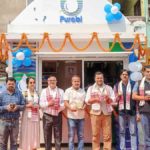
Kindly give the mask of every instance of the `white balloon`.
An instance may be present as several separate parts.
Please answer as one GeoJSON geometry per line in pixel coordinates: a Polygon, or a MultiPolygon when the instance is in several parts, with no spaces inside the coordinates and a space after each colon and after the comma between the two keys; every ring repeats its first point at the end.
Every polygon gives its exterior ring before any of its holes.
{"type": "Polygon", "coordinates": [[[9,67],[6,67],[5,69],[6,73],[9,73],[10,71],[9,67]]]}
{"type": "Polygon", "coordinates": [[[25,58],[25,56],[23,52],[19,52],[16,54],[16,58],[19,60],[24,60],[25,58]]]}
{"type": "Polygon", "coordinates": [[[142,70],[142,64],[141,63],[137,61],[138,62],[134,62],[130,63],[128,67],[131,72],[137,72],[142,70]]]}
{"type": "Polygon", "coordinates": [[[143,76],[141,72],[133,72],[132,74],[131,72],[130,79],[134,81],[138,81],[142,80],[143,76]]]}
{"type": "Polygon", "coordinates": [[[111,13],[113,14],[117,14],[119,10],[117,6],[113,6],[111,9],[111,13]]]}

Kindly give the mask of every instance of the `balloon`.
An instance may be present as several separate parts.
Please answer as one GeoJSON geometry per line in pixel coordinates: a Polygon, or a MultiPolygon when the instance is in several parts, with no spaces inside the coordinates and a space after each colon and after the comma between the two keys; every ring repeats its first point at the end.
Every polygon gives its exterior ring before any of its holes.
{"type": "Polygon", "coordinates": [[[111,11],[112,6],[110,4],[106,4],[104,8],[104,10],[106,13],[110,13],[111,11]]]}
{"type": "Polygon", "coordinates": [[[12,60],[12,65],[15,65],[17,60],[18,59],[14,58],[12,60]]]}
{"type": "Polygon", "coordinates": [[[117,20],[120,20],[122,17],[122,13],[120,12],[116,12],[118,13],[114,14],[114,18],[117,20]]]}
{"type": "Polygon", "coordinates": [[[32,55],[32,51],[28,48],[25,48],[23,51],[25,55],[25,57],[30,57],[32,55]]]}
{"type": "Polygon", "coordinates": [[[24,60],[25,58],[25,56],[23,52],[19,52],[16,54],[16,58],[19,60],[24,60]]]}
{"type": "Polygon", "coordinates": [[[114,17],[112,13],[110,13],[106,15],[106,19],[108,23],[111,23],[113,21],[114,17]]]}
{"type": "Polygon", "coordinates": [[[132,81],[138,81],[142,80],[142,76],[143,77],[141,72],[134,72],[132,73],[131,73],[130,77],[132,81]]]}
{"type": "Polygon", "coordinates": [[[118,12],[119,11],[117,6],[113,6],[111,9],[111,13],[113,14],[117,14],[118,12]]]}
{"type": "Polygon", "coordinates": [[[118,11],[119,10],[121,9],[121,5],[119,3],[115,3],[114,6],[118,7],[118,11]]]}
{"type": "Polygon", "coordinates": [[[18,60],[15,58],[13,58],[12,63],[14,67],[20,67],[22,64],[22,60],[18,60]]]}
{"type": "Polygon", "coordinates": [[[142,64],[141,63],[137,61],[138,62],[131,62],[129,65],[129,70],[132,72],[137,72],[142,70],[142,64]]]}
{"type": "Polygon", "coordinates": [[[129,56],[129,62],[134,62],[138,60],[138,57],[133,53],[132,52],[129,56]]]}
{"type": "Polygon", "coordinates": [[[6,67],[5,69],[6,73],[9,73],[10,71],[9,67],[6,67]]]}
{"type": "Polygon", "coordinates": [[[12,52],[12,56],[15,57],[16,57],[17,52],[12,52]]]}
{"type": "Polygon", "coordinates": [[[23,62],[23,65],[27,67],[31,65],[32,61],[30,58],[25,58],[23,62]]]}

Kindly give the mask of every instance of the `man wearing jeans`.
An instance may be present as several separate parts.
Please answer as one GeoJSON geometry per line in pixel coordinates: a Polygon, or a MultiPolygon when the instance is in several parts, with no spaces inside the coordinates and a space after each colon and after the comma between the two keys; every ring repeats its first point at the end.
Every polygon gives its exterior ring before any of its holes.
{"type": "Polygon", "coordinates": [[[144,134],[144,148],[143,146],[142,150],[150,150],[150,66],[145,66],[144,69],[144,78],[139,82],[135,84],[133,91],[133,99],[137,100],[138,102],[139,100],[139,110],[141,117],[141,121],[144,134]]]}
{"type": "Polygon", "coordinates": [[[91,109],[90,113],[91,115],[92,133],[92,150],[100,150],[100,130],[102,130],[103,141],[104,145],[104,150],[111,150],[112,148],[112,138],[111,119],[111,114],[113,110],[112,106],[112,102],[115,101],[115,96],[113,91],[112,88],[104,83],[104,77],[103,73],[99,72],[96,72],[95,75],[95,83],[91,86],[88,89],[85,101],[89,105],[91,105],[91,109]]]}
{"type": "Polygon", "coordinates": [[[65,105],[67,109],[68,124],[69,144],[69,150],[75,150],[74,145],[75,131],[77,131],[78,143],[78,150],[83,150],[84,148],[84,111],[85,103],[84,105],[85,94],[84,89],[83,91],[80,87],[80,77],[76,75],[75,74],[72,78],[72,86],[65,91],[64,98],[65,105]]]}
{"type": "Polygon", "coordinates": [[[25,102],[23,97],[21,93],[15,89],[16,83],[15,85],[16,81],[14,78],[10,77],[6,79],[6,84],[7,90],[6,90],[0,94],[0,150],[7,150],[8,137],[9,138],[10,136],[10,149],[13,150],[17,150],[17,141],[19,130],[19,121],[20,111],[22,111],[23,110],[25,106],[25,102]]]}
{"type": "Polygon", "coordinates": [[[119,130],[120,148],[121,150],[125,150],[126,148],[126,144],[125,146],[126,140],[125,141],[126,129],[126,125],[128,122],[129,129],[130,133],[129,131],[131,142],[131,150],[137,150],[137,142],[136,125],[136,100],[135,102],[132,98],[132,91],[134,84],[129,81],[129,74],[127,70],[122,70],[120,74],[121,81],[114,86],[114,90],[118,104],[119,120],[119,130]]]}

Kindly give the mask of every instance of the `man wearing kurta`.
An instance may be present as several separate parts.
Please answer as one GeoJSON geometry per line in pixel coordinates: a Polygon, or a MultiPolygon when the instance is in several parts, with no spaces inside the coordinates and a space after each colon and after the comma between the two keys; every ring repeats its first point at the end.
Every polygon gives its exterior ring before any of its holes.
{"type": "Polygon", "coordinates": [[[80,77],[76,75],[75,74],[72,78],[72,86],[65,91],[64,97],[65,105],[67,109],[68,124],[69,142],[69,150],[74,150],[74,145],[75,131],[77,131],[78,143],[78,150],[83,150],[84,148],[84,108],[85,106],[84,102],[85,98],[85,94],[84,90],[80,88],[80,77]]]}
{"type": "Polygon", "coordinates": [[[88,89],[86,97],[86,100],[85,100],[88,105],[91,105],[91,110],[90,112],[91,116],[92,134],[92,149],[95,150],[100,150],[100,133],[102,133],[104,146],[103,150],[111,150],[112,148],[112,138],[111,119],[111,114],[113,110],[112,105],[112,104],[115,100],[115,96],[112,88],[104,83],[104,77],[103,73],[99,72],[96,72],[95,75],[95,83],[91,86],[88,89]]]}
{"type": "Polygon", "coordinates": [[[133,99],[137,100],[138,102],[139,100],[139,110],[141,118],[141,120],[144,136],[144,146],[142,150],[150,150],[150,66],[145,66],[144,69],[144,75],[143,79],[139,82],[136,83],[133,89],[133,99]]]}
{"type": "Polygon", "coordinates": [[[119,83],[115,84],[114,89],[115,95],[118,103],[119,121],[119,130],[120,146],[120,150],[125,150],[126,148],[126,124],[128,123],[129,130],[129,134],[131,142],[131,150],[137,150],[137,144],[136,123],[136,100],[135,102],[132,98],[132,92],[134,84],[134,83],[129,80],[129,72],[126,70],[122,70],[120,74],[121,81],[119,83]]]}
{"type": "Polygon", "coordinates": [[[64,108],[63,94],[64,94],[63,90],[59,88],[56,86],[57,82],[57,80],[55,76],[50,76],[48,79],[48,87],[42,91],[40,99],[40,105],[42,109],[44,114],[43,115],[43,128],[44,132],[45,148],[47,150],[52,150],[52,129],[55,129],[53,130],[54,132],[55,148],[56,150],[60,150],[61,148],[62,130],[62,114],[61,112],[64,108]]]}

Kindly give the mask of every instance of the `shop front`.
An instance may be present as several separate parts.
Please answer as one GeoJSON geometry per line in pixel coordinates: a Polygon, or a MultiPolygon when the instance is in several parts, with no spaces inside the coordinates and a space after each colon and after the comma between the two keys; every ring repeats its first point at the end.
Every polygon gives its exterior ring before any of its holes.
{"type": "MultiPolygon", "coordinates": [[[[120,56],[120,53],[107,54],[103,53],[99,54],[100,53],[90,54],[85,53],[71,54],[58,54],[38,53],[36,57],[37,57],[36,62],[37,60],[36,78],[38,82],[37,85],[38,91],[40,91],[44,88],[47,87],[47,79],[49,75],[53,75],[57,77],[58,85],[58,87],[62,88],[64,90],[69,87],[71,86],[71,77],[76,74],[80,76],[82,82],[81,87],[85,89],[86,90],[90,85],[94,83],[94,74],[96,71],[100,71],[104,73],[105,78],[105,82],[113,87],[114,84],[118,81],[120,76],[119,73],[121,69],[126,68],[127,68],[128,64],[128,56],[131,52],[125,52],[124,54],[120,56]]],[[[91,125],[90,120],[89,111],[86,111],[85,126],[85,136],[84,134],[85,139],[85,143],[91,143],[91,125]]],[[[63,143],[68,143],[68,132],[67,123],[66,112],[64,112],[63,119],[63,143]]]]}
{"type": "Polygon", "coordinates": [[[80,56],[75,55],[71,58],[68,54],[68,58],[67,55],[62,57],[59,53],[56,57],[54,56],[49,54],[49,57],[48,55],[40,54],[37,55],[38,59],[36,60],[38,65],[37,68],[36,78],[39,81],[37,85],[38,90],[40,91],[47,86],[47,79],[49,75],[55,75],[57,78],[58,82],[58,86],[65,90],[67,88],[72,85],[71,84],[71,77],[76,74],[80,76],[82,83],[82,88],[87,89],[88,86],[94,83],[94,74],[96,71],[100,71],[104,73],[106,83],[112,86],[119,80],[119,73],[123,68],[127,68],[128,64],[128,56],[130,53],[126,52],[121,58],[117,52],[117,54],[113,54],[102,56],[102,53],[99,57],[97,52],[94,57],[94,54],[91,58],[91,54],[88,56],[84,56],[80,54],[78,55],[80,56]],[[60,57],[57,56],[60,55],[60,57]]]}
{"type": "MultiPolygon", "coordinates": [[[[43,88],[47,87],[47,79],[49,75],[56,75],[58,82],[58,86],[64,90],[70,86],[71,86],[71,77],[76,74],[80,76],[82,82],[81,87],[86,90],[90,85],[94,83],[94,74],[96,71],[100,71],[104,73],[105,82],[113,87],[113,86],[119,79],[119,73],[121,69],[128,69],[129,56],[135,49],[137,50],[144,42],[145,35],[135,33],[133,27],[126,17],[119,13],[121,18],[117,20],[110,22],[111,18],[107,18],[104,9],[109,2],[106,0],[100,1],[94,0],[90,1],[82,0],[80,2],[75,0],[80,5],[74,5],[68,1],[54,0],[35,0],[12,21],[8,26],[8,34],[1,39],[6,41],[2,43],[7,47],[9,43],[9,49],[16,51],[20,49],[29,48],[32,52],[32,56],[28,59],[32,63],[26,62],[18,67],[12,64],[14,57],[9,57],[9,66],[11,71],[8,75],[13,75],[18,82],[19,88],[21,90],[25,89],[25,76],[32,76],[36,78],[36,90],[40,93],[43,88]]],[[[91,130],[90,117],[88,112],[86,112],[85,127],[85,143],[91,143],[91,130]]],[[[68,137],[66,116],[64,112],[63,123],[63,143],[68,143],[68,137]]],[[[43,139],[42,126],[41,127],[41,143],[44,143],[43,139]]]]}

